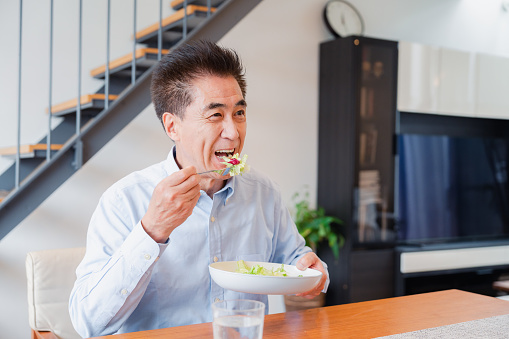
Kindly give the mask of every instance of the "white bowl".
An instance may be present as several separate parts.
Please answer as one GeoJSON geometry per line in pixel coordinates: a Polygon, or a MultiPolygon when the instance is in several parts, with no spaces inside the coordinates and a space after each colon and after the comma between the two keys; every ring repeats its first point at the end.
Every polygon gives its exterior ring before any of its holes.
{"type": "MultiPolygon", "coordinates": [[[[286,295],[302,293],[310,290],[320,281],[322,274],[319,270],[309,269],[302,271],[291,265],[283,265],[288,276],[284,277],[276,276],[268,276],[239,273],[235,272],[237,268],[237,261],[226,261],[209,264],[209,271],[212,278],[217,284],[223,288],[243,293],[277,295],[286,295]]],[[[278,268],[282,265],[277,263],[257,262],[246,261],[246,264],[250,267],[254,265],[260,265],[269,270],[278,268]]]]}

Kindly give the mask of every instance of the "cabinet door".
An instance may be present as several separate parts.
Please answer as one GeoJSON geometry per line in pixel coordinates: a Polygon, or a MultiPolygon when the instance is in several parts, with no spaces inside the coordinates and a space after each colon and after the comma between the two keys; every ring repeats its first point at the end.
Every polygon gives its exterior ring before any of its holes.
{"type": "Polygon", "coordinates": [[[399,42],[399,49],[398,76],[397,103],[397,107],[399,111],[424,113],[436,113],[438,109],[439,64],[440,56],[438,48],[419,44],[404,42],[399,42]]]}
{"type": "Polygon", "coordinates": [[[476,55],[472,53],[440,48],[439,72],[438,85],[438,113],[448,115],[467,116],[474,117],[475,103],[476,83],[475,79],[476,71],[476,55]]]}
{"type": "Polygon", "coordinates": [[[359,80],[359,109],[356,122],[357,126],[357,180],[354,193],[354,211],[357,228],[356,241],[360,243],[367,243],[390,242],[395,240],[393,212],[394,208],[394,144],[396,97],[397,50],[393,44],[385,44],[377,41],[361,40],[360,45],[360,54],[361,70],[359,80]]]}
{"type": "Polygon", "coordinates": [[[478,71],[477,75],[478,81],[476,116],[480,117],[509,119],[509,59],[497,56],[478,54],[478,71]]]}
{"type": "Polygon", "coordinates": [[[391,249],[382,249],[380,250],[369,250],[353,251],[351,255],[350,270],[351,274],[350,283],[350,302],[358,302],[393,297],[394,295],[394,262],[395,264],[394,251],[391,249]]]}
{"type": "Polygon", "coordinates": [[[398,111],[427,113],[462,116],[474,116],[476,91],[476,55],[472,53],[412,43],[401,42],[399,49],[398,82],[398,111]]]}

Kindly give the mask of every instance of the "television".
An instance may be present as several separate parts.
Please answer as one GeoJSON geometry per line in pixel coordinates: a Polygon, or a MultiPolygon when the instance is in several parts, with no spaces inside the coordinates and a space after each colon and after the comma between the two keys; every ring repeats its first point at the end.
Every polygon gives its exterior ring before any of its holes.
{"type": "Polygon", "coordinates": [[[412,134],[397,135],[397,143],[398,153],[396,183],[396,208],[397,222],[395,231],[398,244],[420,244],[448,242],[509,239],[509,191],[508,178],[509,138],[412,134]]]}

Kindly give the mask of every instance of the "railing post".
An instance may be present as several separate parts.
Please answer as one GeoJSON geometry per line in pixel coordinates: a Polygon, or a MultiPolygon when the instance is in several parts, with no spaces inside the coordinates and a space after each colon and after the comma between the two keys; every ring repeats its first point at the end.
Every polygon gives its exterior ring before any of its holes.
{"type": "Polygon", "coordinates": [[[107,39],[106,48],[106,58],[105,81],[105,97],[104,108],[107,109],[109,108],[109,87],[110,83],[109,79],[110,71],[109,67],[110,53],[110,24],[111,12],[110,14],[111,6],[111,1],[109,0],[107,2],[107,33],[106,41],[107,39]]]}
{"type": "Polygon", "coordinates": [[[21,92],[22,56],[22,22],[23,2],[24,1],[20,0],[19,15],[19,44],[18,67],[18,99],[17,122],[17,144],[15,170],[15,188],[18,189],[20,184],[20,146],[21,140],[20,136],[21,132],[21,92]]]}
{"type": "Polygon", "coordinates": [[[184,12],[183,29],[183,39],[184,41],[187,37],[188,30],[187,26],[188,20],[188,5],[187,0],[184,0],[184,4],[183,6],[184,12]]]}
{"type": "Polygon", "coordinates": [[[79,18],[78,41],[78,95],[77,99],[76,122],[76,133],[77,139],[74,146],[75,150],[74,161],[73,166],[74,164],[75,169],[81,169],[83,162],[83,156],[81,138],[81,87],[82,65],[82,7],[82,0],[79,0],[79,18]]]}
{"type": "Polygon", "coordinates": [[[161,60],[162,54],[162,0],[159,0],[159,19],[158,38],[158,60],[161,60]]]}
{"type": "Polygon", "coordinates": [[[51,157],[51,134],[52,112],[52,84],[53,62],[53,12],[54,0],[50,0],[50,28],[49,51],[49,80],[48,108],[49,106],[48,113],[48,129],[47,142],[46,157],[46,161],[50,161],[51,157]]]}
{"type": "Polygon", "coordinates": [[[133,17],[133,47],[132,51],[133,55],[132,54],[131,70],[132,68],[131,77],[131,84],[134,85],[136,80],[136,29],[137,9],[137,0],[134,0],[133,17]]]}

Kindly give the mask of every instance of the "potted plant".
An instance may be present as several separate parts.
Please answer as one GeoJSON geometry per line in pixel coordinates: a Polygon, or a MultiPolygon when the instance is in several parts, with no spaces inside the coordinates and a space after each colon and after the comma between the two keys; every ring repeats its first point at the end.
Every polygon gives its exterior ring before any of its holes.
{"type": "MultiPolygon", "coordinates": [[[[303,198],[300,193],[294,194],[293,199],[295,203],[294,208],[294,214],[293,218],[299,232],[304,238],[308,246],[316,253],[318,249],[324,246],[328,246],[331,250],[337,262],[339,258],[339,252],[344,243],[344,237],[335,228],[343,222],[340,219],[335,217],[326,215],[323,207],[311,208],[309,201],[309,193],[306,191],[303,198]]],[[[287,311],[324,306],[325,302],[325,294],[321,293],[320,295],[312,299],[307,299],[302,297],[290,296],[285,296],[285,305],[287,311]]]]}

